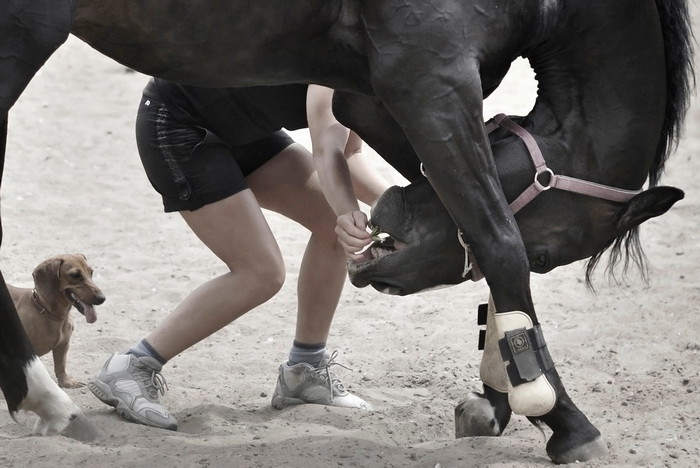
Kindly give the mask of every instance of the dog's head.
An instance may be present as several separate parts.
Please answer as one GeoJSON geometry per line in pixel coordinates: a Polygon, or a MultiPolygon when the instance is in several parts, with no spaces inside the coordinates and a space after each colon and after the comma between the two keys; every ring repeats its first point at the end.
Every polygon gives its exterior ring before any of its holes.
{"type": "Polygon", "coordinates": [[[88,323],[94,323],[97,319],[94,306],[102,304],[106,298],[100,289],[93,281],[93,270],[87,263],[86,257],[81,254],[65,254],[47,259],[37,266],[33,273],[35,288],[40,295],[48,301],[52,301],[65,299],[84,315],[88,323]]]}

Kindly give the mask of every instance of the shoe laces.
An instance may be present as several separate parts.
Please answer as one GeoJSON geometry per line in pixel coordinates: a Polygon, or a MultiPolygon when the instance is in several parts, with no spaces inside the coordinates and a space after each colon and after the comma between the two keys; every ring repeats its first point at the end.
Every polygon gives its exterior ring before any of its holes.
{"type": "Polygon", "coordinates": [[[139,366],[144,375],[143,378],[147,391],[151,399],[155,401],[159,400],[158,394],[165,395],[166,390],[169,390],[166,380],[159,371],[149,367],[143,366],[139,366]]]}
{"type": "Polygon", "coordinates": [[[334,350],[325,365],[314,370],[314,373],[328,383],[328,387],[331,395],[331,402],[337,391],[339,393],[344,393],[345,389],[344,386],[340,380],[331,370],[331,366],[339,366],[348,370],[352,371],[352,369],[340,363],[335,361],[338,354],[338,350],[334,350]]]}

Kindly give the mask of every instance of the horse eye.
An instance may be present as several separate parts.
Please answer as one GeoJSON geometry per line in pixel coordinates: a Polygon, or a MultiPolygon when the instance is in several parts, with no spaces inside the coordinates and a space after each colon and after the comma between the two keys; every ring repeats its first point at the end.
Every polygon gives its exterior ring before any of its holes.
{"type": "Polygon", "coordinates": [[[539,269],[543,269],[547,267],[548,263],[548,256],[546,252],[541,252],[537,257],[532,260],[532,266],[535,267],[539,269]]]}

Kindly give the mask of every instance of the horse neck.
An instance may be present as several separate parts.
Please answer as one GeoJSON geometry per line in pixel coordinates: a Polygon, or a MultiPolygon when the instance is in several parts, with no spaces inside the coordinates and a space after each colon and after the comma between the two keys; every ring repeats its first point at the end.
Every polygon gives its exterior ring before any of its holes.
{"type": "Polygon", "coordinates": [[[565,28],[531,51],[528,57],[538,80],[538,96],[530,117],[535,133],[561,141],[562,150],[555,155],[558,164],[577,177],[585,176],[596,182],[628,189],[638,189],[644,184],[658,147],[665,114],[666,76],[662,37],[655,10],[634,19],[638,24],[627,30],[631,18],[624,13],[624,8],[608,8],[607,15],[619,14],[619,24],[611,19],[601,22],[596,13],[590,13],[597,7],[594,1],[589,7],[585,3],[570,17],[562,18],[562,23],[572,22],[585,29],[585,21],[597,23],[583,34],[573,35],[565,28]],[[629,33],[629,29],[645,33],[637,35],[629,33]],[[584,11],[592,15],[581,18],[584,11]],[[609,47],[600,45],[606,43],[615,44],[609,47]]]}

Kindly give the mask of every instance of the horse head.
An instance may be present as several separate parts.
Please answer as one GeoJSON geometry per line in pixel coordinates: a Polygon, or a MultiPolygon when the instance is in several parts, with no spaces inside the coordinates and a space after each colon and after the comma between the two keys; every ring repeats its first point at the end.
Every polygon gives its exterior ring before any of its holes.
{"type": "Polygon", "coordinates": [[[348,262],[349,277],[353,285],[360,287],[370,285],[382,292],[399,295],[407,295],[436,286],[457,284],[469,278],[462,278],[465,251],[458,242],[456,226],[427,180],[423,178],[404,187],[394,186],[387,190],[371,208],[371,225],[390,236],[382,241],[375,241],[365,252],[366,261],[359,263],[348,262]]]}
{"type": "MultiPolygon", "coordinates": [[[[437,287],[457,284],[470,279],[480,279],[472,272],[466,273],[467,251],[459,239],[457,227],[425,177],[403,187],[391,187],[371,208],[371,224],[390,236],[374,243],[365,253],[366,260],[360,263],[349,263],[349,274],[352,284],[358,287],[372,286],[383,293],[406,295],[437,287]]],[[[645,221],[668,211],[674,203],[683,198],[684,192],[674,187],[657,186],[642,191],[623,204],[585,195],[556,190],[548,190],[516,214],[516,219],[528,256],[531,272],[546,273],[557,267],[591,257],[595,260],[607,249],[612,248],[614,257],[627,242],[634,242],[638,226],[645,221]]],[[[523,186],[524,171],[503,169],[501,180],[507,199],[512,200],[523,186]]],[[[628,247],[623,252],[635,256],[628,247]]]]}

